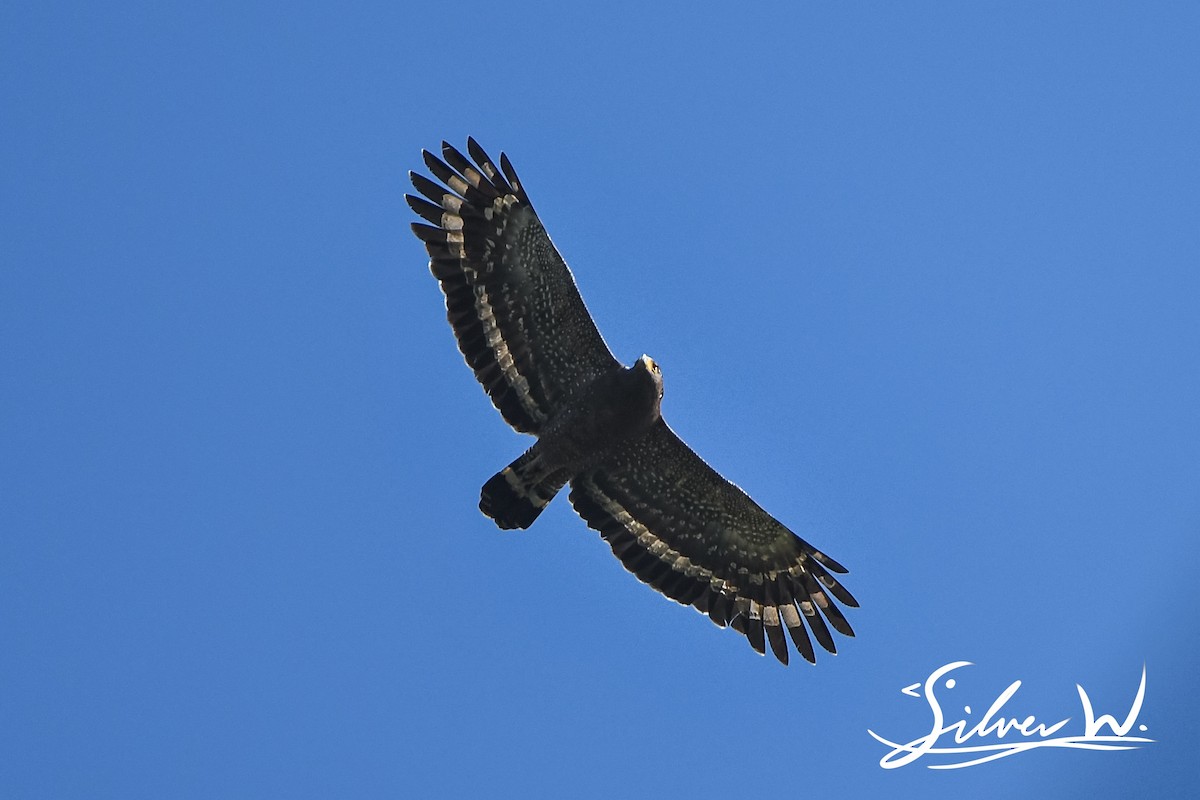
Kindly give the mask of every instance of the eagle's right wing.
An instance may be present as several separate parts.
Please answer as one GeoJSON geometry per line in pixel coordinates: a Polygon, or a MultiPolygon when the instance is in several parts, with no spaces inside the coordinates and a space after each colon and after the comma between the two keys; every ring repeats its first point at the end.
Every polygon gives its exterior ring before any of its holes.
{"type": "Polygon", "coordinates": [[[413,224],[414,233],[425,242],[430,258],[430,268],[445,294],[448,316],[463,356],[508,423],[521,432],[535,433],[573,391],[619,365],[604,342],[582,300],[567,265],[552,244],[506,156],[501,155],[499,171],[473,138],[467,141],[473,163],[447,143],[443,143],[444,162],[427,151],[423,153],[429,171],[446,186],[410,172],[413,185],[426,199],[405,195],[412,210],[434,225],[413,224]]]}
{"type": "Polygon", "coordinates": [[[646,434],[614,448],[600,464],[572,478],[570,501],[589,526],[598,530],[627,569],[665,595],[709,615],[719,627],[728,625],[746,636],[754,649],[763,654],[768,642],[779,661],[788,663],[785,628],[804,659],[815,663],[815,655],[804,625],[828,652],[837,652],[827,624],[845,635],[854,636],[850,626],[832,598],[852,607],[859,603],[830,573],[847,570],[791,532],[739,489],[706,464],[660,419],[646,434]]]}

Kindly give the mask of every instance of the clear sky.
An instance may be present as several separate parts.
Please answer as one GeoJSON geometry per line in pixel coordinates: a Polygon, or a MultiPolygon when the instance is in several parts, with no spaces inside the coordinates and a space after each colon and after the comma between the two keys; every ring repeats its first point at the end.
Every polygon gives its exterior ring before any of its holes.
{"type": "Polygon", "coordinates": [[[1200,477],[1200,8],[1194,3],[760,3],[708,12],[695,3],[544,3],[216,4],[7,3],[0,7],[0,789],[2,797],[860,797],[1173,797],[1195,792],[1200,477]],[[613,351],[627,364],[647,352],[663,366],[666,419],[701,455],[804,537],[849,567],[857,637],[817,664],[780,665],[634,580],[560,497],[529,532],[500,532],[476,510],[479,485],[531,443],[504,426],[459,356],[402,196],[423,149],[470,136],[511,157],[613,351]],[[952,661],[968,661],[945,713],[974,720],[1012,680],[1023,683],[1001,715],[1083,727],[1077,682],[1100,712],[1125,718],[1145,664],[1144,749],[1118,753],[1045,748],[963,770],[880,769],[886,750],[866,730],[906,742],[931,730],[929,705],[899,691],[952,661]]]}

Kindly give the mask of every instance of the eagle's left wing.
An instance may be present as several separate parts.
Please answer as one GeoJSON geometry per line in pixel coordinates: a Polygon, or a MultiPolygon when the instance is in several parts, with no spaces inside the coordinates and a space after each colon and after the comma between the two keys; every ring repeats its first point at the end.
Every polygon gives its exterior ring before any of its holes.
{"type": "Polygon", "coordinates": [[[788,650],[782,629],[786,628],[802,657],[815,664],[815,656],[803,622],[827,651],[837,653],[825,619],[836,630],[850,637],[854,632],[830,596],[854,608],[859,603],[829,572],[845,573],[846,569],[792,533],[738,488],[707,465],[660,419],[646,434],[617,448],[603,463],[572,478],[570,500],[589,526],[598,530],[627,569],[665,595],[707,614],[720,627],[730,626],[744,634],[757,652],[764,653],[767,641],[778,660],[788,663],[788,650]]]}

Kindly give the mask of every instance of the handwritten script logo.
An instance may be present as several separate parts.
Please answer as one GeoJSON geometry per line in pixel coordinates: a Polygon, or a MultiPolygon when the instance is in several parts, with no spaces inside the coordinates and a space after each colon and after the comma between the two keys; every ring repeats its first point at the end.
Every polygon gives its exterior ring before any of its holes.
{"type": "MultiPolygon", "coordinates": [[[[1122,723],[1107,713],[1096,718],[1089,696],[1081,685],[1076,684],[1083,711],[1083,735],[1054,736],[1070,722],[1068,718],[1049,725],[1038,722],[1034,716],[1006,718],[998,715],[1021,686],[1021,680],[1013,681],[995,700],[979,720],[969,727],[965,718],[947,723],[937,691],[954,689],[957,681],[950,674],[972,663],[956,660],[937,669],[923,682],[910,685],[900,690],[907,695],[925,699],[932,713],[932,728],[928,734],[904,744],[893,742],[870,730],[868,734],[891,749],[880,761],[880,766],[887,769],[902,767],[927,755],[943,758],[944,763],[928,764],[929,769],[953,769],[971,766],[1043,747],[1052,747],[1097,750],[1130,750],[1155,740],[1128,734],[1137,722],[1145,696],[1146,672],[1144,665],[1140,683],[1130,708],[1122,723]],[[996,743],[970,744],[974,737],[979,742],[990,736],[996,743]],[[951,734],[953,742],[938,746],[943,737],[951,734]],[[1111,733],[1102,733],[1106,727],[1111,733]]],[[[1139,732],[1147,731],[1146,725],[1137,725],[1139,732]]],[[[964,707],[967,716],[971,715],[970,705],[964,707]]]]}

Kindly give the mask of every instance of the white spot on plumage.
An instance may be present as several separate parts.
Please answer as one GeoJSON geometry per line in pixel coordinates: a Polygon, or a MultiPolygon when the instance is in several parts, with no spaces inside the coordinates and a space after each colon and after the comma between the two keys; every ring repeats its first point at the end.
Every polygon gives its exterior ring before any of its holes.
{"type": "Polygon", "coordinates": [[[463,170],[463,175],[471,185],[477,188],[480,186],[483,181],[482,177],[479,172],[469,167],[468,167],[463,170]]]}
{"type": "Polygon", "coordinates": [[[791,605],[779,606],[783,622],[787,627],[792,628],[801,627],[801,622],[800,617],[795,606],[791,605]]]}

